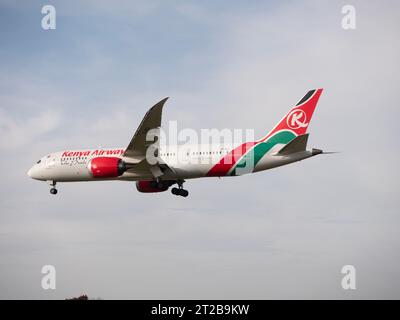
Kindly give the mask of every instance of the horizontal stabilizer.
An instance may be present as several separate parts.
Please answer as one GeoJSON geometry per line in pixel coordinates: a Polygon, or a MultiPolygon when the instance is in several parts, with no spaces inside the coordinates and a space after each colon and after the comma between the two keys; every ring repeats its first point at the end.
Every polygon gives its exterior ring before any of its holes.
{"type": "Polygon", "coordinates": [[[329,151],[327,152],[319,149],[313,148],[312,147],[311,153],[312,151],[312,155],[325,154],[335,154],[340,152],[337,151],[329,151]]]}
{"type": "Polygon", "coordinates": [[[306,150],[309,133],[301,135],[300,135],[291,141],[281,149],[278,153],[278,155],[287,155],[299,152],[304,151],[306,150]]]}

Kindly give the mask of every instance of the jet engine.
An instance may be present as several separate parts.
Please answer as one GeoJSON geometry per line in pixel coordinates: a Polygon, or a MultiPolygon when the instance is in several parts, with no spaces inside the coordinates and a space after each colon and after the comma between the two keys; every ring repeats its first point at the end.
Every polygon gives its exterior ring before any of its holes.
{"type": "Polygon", "coordinates": [[[94,178],[110,178],[117,177],[123,174],[127,170],[126,163],[121,159],[117,157],[96,157],[91,160],[88,165],[89,170],[94,178]]]}

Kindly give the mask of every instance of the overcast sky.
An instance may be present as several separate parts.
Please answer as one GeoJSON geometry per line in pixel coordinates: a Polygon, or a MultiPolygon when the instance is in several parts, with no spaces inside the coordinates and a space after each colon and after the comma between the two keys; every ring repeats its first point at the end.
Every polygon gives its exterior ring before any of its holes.
{"type": "Polygon", "coordinates": [[[0,298],[62,299],[85,293],[90,297],[133,299],[184,298],[250,298],[259,299],[282,298],[400,298],[399,160],[400,6],[398,1],[136,1],[38,1],[20,2],[0,0],[0,164],[3,169],[0,185],[0,298]],[[77,148],[126,146],[148,108],[165,96],[171,97],[164,108],[163,123],[176,119],[180,128],[254,129],[256,137],[261,137],[310,89],[320,87],[324,90],[310,126],[309,146],[342,152],[334,155],[321,156],[265,172],[234,178],[192,180],[185,184],[191,195],[187,198],[172,196],[170,192],[155,194],[140,194],[132,182],[60,183],[58,196],[50,196],[48,184],[27,178],[26,172],[39,158],[52,151],[77,148]],[[358,290],[346,291],[341,288],[341,267],[348,264],[355,265],[358,290]],[[56,266],[57,290],[41,289],[41,267],[48,264],[56,266]],[[41,7],[50,3],[56,7],[56,30],[41,29],[41,7]],[[345,3],[356,7],[356,30],[344,30],[341,25],[342,7],[345,3]]]}

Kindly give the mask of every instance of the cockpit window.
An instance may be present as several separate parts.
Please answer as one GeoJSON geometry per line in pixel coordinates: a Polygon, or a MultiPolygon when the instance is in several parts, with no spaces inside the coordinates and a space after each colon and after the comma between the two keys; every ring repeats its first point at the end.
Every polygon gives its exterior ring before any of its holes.
{"type": "Polygon", "coordinates": [[[37,163],[38,164],[42,161],[40,160],[38,160],[37,163]]]}

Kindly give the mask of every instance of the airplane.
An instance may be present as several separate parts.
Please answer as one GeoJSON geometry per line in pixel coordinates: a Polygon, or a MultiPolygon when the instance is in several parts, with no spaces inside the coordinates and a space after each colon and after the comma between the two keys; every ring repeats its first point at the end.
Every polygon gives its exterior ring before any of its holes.
{"type": "Polygon", "coordinates": [[[271,131],[259,140],[230,145],[218,144],[194,145],[161,145],[156,133],[150,140],[148,136],[152,130],[160,130],[163,107],[168,98],[163,99],[152,107],[145,115],[128,146],[124,148],[107,148],[68,150],[51,153],[43,157],[29,169],[28,176],[34,179],[48,182],[51,186],[50,194],[57,194],[56,183],[64,182],[118,180],[127,181],[135,181],[137,190],[143,193],[154,193],[167,191],[173,184],[178,186],[171,189],[173,195],[187,197],[189,192],[183,188],[183,183],[187,180],[196,178],[238,176],[244,173],[252,173],[270,169],[306,159],[327,152],[314,148],[307,150],[308,133],[306,132],[314,111],[323,89],[309,90],[304,97],[281,119],[271,131]]]}

